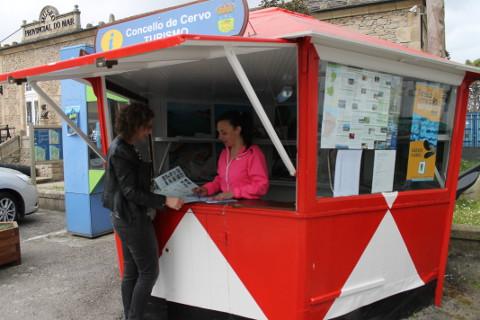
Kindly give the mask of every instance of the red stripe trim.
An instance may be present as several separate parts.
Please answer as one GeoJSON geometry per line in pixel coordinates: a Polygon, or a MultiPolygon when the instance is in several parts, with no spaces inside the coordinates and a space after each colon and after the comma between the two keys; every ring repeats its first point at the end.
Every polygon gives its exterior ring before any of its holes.
{"type": "Polygon", "coordinates": [[[319,304],[331,301],[335,299],[340,296],[341,292],[340,290],[337,290],[326,294],[310,298],[310,304],[313,305],[319,304]]]}

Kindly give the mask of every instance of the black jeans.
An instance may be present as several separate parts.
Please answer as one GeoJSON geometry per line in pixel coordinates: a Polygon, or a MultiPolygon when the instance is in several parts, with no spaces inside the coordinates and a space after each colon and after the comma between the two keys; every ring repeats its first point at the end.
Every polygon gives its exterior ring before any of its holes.
{"type": "Polygon", "coordinates": [[[124,262],[123,264],[124,270],[121,288],[125,317],[129,320],[142,320],[144,316],[145,307],[157,278],[159,273],[158,255],[157,242],[153,225],[150,219],[147,215],[143,215],[128,223],[112,215],[112,220],[115,231],[121,240],[124,262]]]}

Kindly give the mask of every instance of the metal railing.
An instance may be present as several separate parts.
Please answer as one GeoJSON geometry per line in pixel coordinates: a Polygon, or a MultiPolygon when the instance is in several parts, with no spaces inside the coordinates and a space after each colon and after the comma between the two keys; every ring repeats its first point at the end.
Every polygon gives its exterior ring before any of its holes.
{"type": "Polygon", "coordinates": [[[13,137],[14,135],[15,137],[15,127],[10,127],[7,125],[0,125],[0,144],[13,137]]]}
{"type": "Polygon", "coordinates": [[[480,148],[480,112],[467,112],[465,127],[464,142],[463,144],[464,148],[480,148]]]}

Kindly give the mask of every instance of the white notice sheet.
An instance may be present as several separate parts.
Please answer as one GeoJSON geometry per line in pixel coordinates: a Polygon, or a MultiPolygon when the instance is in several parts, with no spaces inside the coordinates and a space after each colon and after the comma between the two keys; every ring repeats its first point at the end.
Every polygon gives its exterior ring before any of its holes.
{"type": "Polygon", "coordinates": [[[375,150],[374,165],[373,171],[372,188],[372,193],[385,192],[391,192],[393,188],[394,174],[396,155],[396,150],[375,150]]]}
{"type": "Polygon", "coordinates": [[[361,160],[362,154],[362,150],[338,150],[337,153],[335,170],[334,191],[334,197],[342,196],[357,195],[359,194],[359,184],[361,160]]]}

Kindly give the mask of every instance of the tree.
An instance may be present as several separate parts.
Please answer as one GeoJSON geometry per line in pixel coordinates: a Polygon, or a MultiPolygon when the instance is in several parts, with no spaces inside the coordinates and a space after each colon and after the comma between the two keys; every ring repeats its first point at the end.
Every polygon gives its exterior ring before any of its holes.
{"type": "Polygon", "coordinates": [[[468,65],[476,67],[480,67],[480,58],[478,59],[477,59],[473,61],[471,61],[467,59],[465,63],[468,65]]]}
{"type": "MultiPolygon", "coordinates": [[[[468,105],[468,111],[471,112],[479,112],[480,110],[480,81],[476,81],[470,86],[469,91],[470,91],[468,105]]],[[[471,66],[478,67],[480,68],[480,58],[472,61],[466,59],[466,64],[471,66]]]]}
{"type": "Polygon", "coordinates": [[[274,7],[278,7],[286,9],[291,11],[298,12],[304,14],[310,14],[309,8],[306,0],[293,0],[289,1],[281,0],[262,0],[259,5],[262,8],[274,7]]]}

